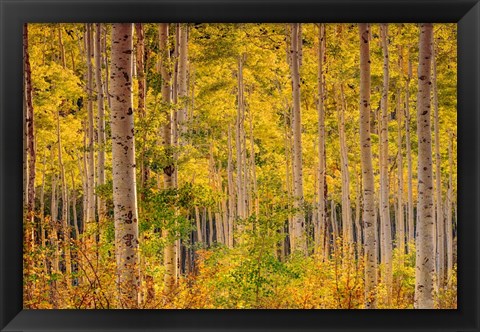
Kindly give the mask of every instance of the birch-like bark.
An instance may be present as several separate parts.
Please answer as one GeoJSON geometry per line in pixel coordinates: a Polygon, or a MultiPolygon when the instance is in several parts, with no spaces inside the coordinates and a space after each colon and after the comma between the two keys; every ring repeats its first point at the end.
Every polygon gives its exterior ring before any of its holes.
{"type": "Polygon", "coordinates": [[[441,290],[445,284],[446,276],[445,255],[445,228],[444,213],[442,205],[442,194],[441,171],[440,141],[439,128],[439,111],[438,98],[437,79],[436,60],[435,47],[432,45],[432,85],[433,89],[434,123],[435,147],[435,188],[436,210],[436,237],[437,245],[436,243],[437,285],[441,290]]]}
{"type": "Polygon", "coordinates": [[[88,242],[87,246],[93,246],[95,239],[96,228],[95,205],[95,162],[94,145],[95,141],[94,132],[94,121],[93,98],[93,71],[91,58],[93,53],[92,46],[92,24],[88,23],[86,33],[86,50],[87,72],[87,91],[88,99],[87,103],[88,117],[88,124],[87,131],[88,129],[87,162],[87,214],[85,220],[85,230],[87,234],[88,242]]]}
{"type": "MultiPolygon", "coordinates": [[[[165,150],[169,163],[163,168],[165,188],[168,189],[174,188],[174,183],[173,179],[174,169],[172,139],[172,123],[171,100],[172,87],[171,80],[171,71],[169,67],[170,61],[170,51],[168,46],[169,26],[167,23],[159,23],[159,43],[161,55],[160,62],[160,68],[162,79],[162,85],[161,89],[162,95],[162,99],[165,109],[166,123],[163,128],[163,133],[162,137],[165,150]]],[[[166,292],[169,293],[175,284],[176,266],[175,242],[169,229],[164,228],[161,235],[166,239],[167,243],[164,249],[164,261],[165,271],[164,280],[166,292]]]]}
{"type": "Polygon", "coordinates": [[[36,171],[35,167],[36,159],[35,138],[34,123],[34,114],[32,89],[31,72],[29,52],[29,40],[27,23],[26,25],[25,23],[23,33],[23,43],[25,78],[26,120],[25,118],[27,134],[27,136],[28,175],[27,187],[27,219],[31,226],[33,226],[34,220],[35,188],[35,181],[36,171]]]}
{"type": "Polygon", "coordinates": [[[360,223],[361,213],[361,181],[362,181],[361,177],[361,173],[358,173],[357,177],[356,186],[356,190],[355,213],[355,226],[356,240],[356,244],[357,256],[360,257],[362,250],[363,241],[362,236],[362,228],[360,223]]]}
{"type": "Polygon", "coordinates": [[[293,134],[293,173],[294,195],[294,202],[293,233],[293,245],[291,251],[299,251],[306,254],[306,240],[304,232],[305,217],[303,209],[304,198],[303,193],[303,179],[302,156],[301,123],[301,108],[300,103],[301,99],[300,92],[300,61],[301,35],[299,23],[291,23],[291,68],[292,88],[293,110],[292,132],[293,134]]]}
{"type": "Polygon", "coordinates": [[[111,113],[113,193],[115,228],[115,256],[116,256],[119,305],[123,308],[137,308],[138,304],[139,277],[138,262],[138,224],[135,164],[134,119],[132,96],[132,63],[131,58],[133,50],[133,25],[129,23],[112,24],[112,54],[111,77],[112,108],[111,113]]]}
{"type": "MultiPolygon", "coordinates": [[[[237,199],[237,217],[241,219],[246,218],[246,203],[245,196],[246,198],[244,183],[244,173],[243,175],[244,167],[243,162],[244,160],[245,148],[243,144],[245,107],[244,109],[243,80],[243,57],[239,55],[238,64],[238,85],[237,108],[236,131],[236,167],[237,199]]],[[[238,228],[241,232],[241,227],[238,228]]]]}
{"type": "MultiPolygon", "coordinates": [[[[382,277],[387,286],[387,289],[390,290],[392,274],[392,227],[390,218],[389,199],[389,183],[388,162],[389,158],[388,141],[388,103],[389,81],[389,61],[388,38],[388,24],[381,24],[380,27],[383,58],[383,84],[381,100],[380,133],[380,193],[379,197],[380,217],[380,231],[381,235],[380,240],[381,262],[385,267],[384,275],[382,277]]],[[[390,300],[391,292],[388,292],[389,297],[388,301],[390,300]]]]}
{"type": "Polygon", "coordinates": [[[58,109],[56,113],[57,131],[58,162],[61,174],[61,180],[62,208],[62,214],[60,219],[62,223],[63,247],[65,263],[66,274],[65,276],[68,289],[72,286],[72,269],[70,249],[70,227],[68,221],[68,209],[67,188],[65,170],[63,159],[62,146],[62,142],[60,132],[60,114],[58,109]]]}
{"type": "Polygon", "coordinates": [[[178,121],[179,131],[178,129],[179,141],[182,146],[183,139],[182,136],[184,135],[186,130],[187,113],[188,99],[187,101],[188,93],[187,77],[188,57],[188,42],[187,38],[188,30],[188,26],[185,24],[179,24],[179,40],[178,79],[178,98],[179,108],[177,117],[178,121]]]}
{"type": "Polygon", "coordinates": [[[325,89],[324,66],[326,46],[326,39],[325,24],[319,24],[319,30],[318,41],[319,45],[318,54],[318,73],[317,77],[318,81],[317,85],[318,93],[318,102],[317,106],[318,120],[318,158],[319,162],[318,171],[318,214],[317,223],[314,225],[315,229],[314,237],[315,241],[315,251],[318,252],[318,250],[322,251],[325,240],[325,231],[327,224],[326,193],[326,160],[325,137],[325,89]]]}
{"type": "Polygon", "coordinates": [[[228,151],[227,178],[228,200],[228,247],[231,248],[233,247],[234,239],[234,230],[235,208],[235,198],[236,200],[235,194],[233,174],[232,148],[231,127],[229,124],[228,131],[228,151]]]}
{"type": "Polygon", "coordinates": [[[360,55],[360,135],[361,157],[363,188],[363,211],[362,215],[365,233],[365,308],[373,310],[376,306],[376,297],[375,290],[377,282],[377,278],[376,273],[377,269],[375,231],[374,177],[373,174],[371,144],[370,129],[370,66],[369,33],[369,24],[359,23],[360,55]]]}
{"type": "Polygon", "coordinates": [[[342,234],[343,244],[345,245],[353,243],[353,236],[352,223],[350,199],[350,178],[348,164],[348,151],[345,133],[345,112],[347,107],[344,94],[343,85],[337,86],[340,96],[337,96],[337,110],[338,128],[340,144],[340,160],[341,166],[342,188],[342,203],[341,207],[342,211],[342,234]]]}
{"type": "Polygon", "coordinates": [[[407,174],[408,182],[408,219],[407,223],[408,227],[408,251],[410,247],[415,241],[414,211],[413,192],[413,177],[411,152],[411,142],[410,135],[411,131],[410,127],[411,123],[411,116],[409,106],[410,93],[409,90],[410,86],[410,82],[412,74],[411,62],[409,58],[408,69],[408,73],[406,81],[405,96],[405,121],[406,143],[406,152],[408,172],[407,174]]]}
{"type": "MultiPolygon", "coordinates": [[[[102,79],[102,70],[101,47],[101,24],[97,23],[95,25],[94,56],[95,62],[95,77],[97,105],[97,144],[98,148],[97,157],[97,185],[101,186],[105,184],[105,143],[106,139],[105,130],[105,118],[104,95],[104,89],[102,79]]],[[[106,202],[99,196],[97,201],[98,207],[98,212],[99,224],[102,226],[104,222],[106,213],[106,202]]]]}
{"type": "Polygon", "coordinates": [[[76,194],[77,196],[75,185],[74,171],[71,172],[72,188],[72,210],[74,226],[75,234],[75,239],[78,241],[80,237],[80,232],[78,223],[77,210],[77,199],[76,194]]]}
{"type": "MultiPolygon", "coordinates": [[[[29,52],[29,43],[28,28],[27,24],[24,24],[23,31],[23,55],[24,77],[24,88],[26,107],[26,114],[27,146],[28,172],[27,191],[25,231],[26,248],[27,252],[34,252],[35,234],[34,230],[35,224],[35,183],[36,169],[35,170],[36,157],[34,123],[34,114],[32,90],[31,72],[29,52]]],[[[26,265],[27,275],[33,274],[33,262],[31,258],[29,258],[26,265]]],[[[26,285],[27,297],[31,299],[34,284],[29,281],[26,285]]]]}
{"type": "Polygon", "coordinates": [[[403,127],[403,110],[401,110],[402,105],[401,96],[401,90],[399,89],[397,93],[397,123],[398,127],[397,132],[397,144],[398,148],[397,159],[398,181],[397,196],[397,219],[396,232],[397,236],[396,240],[396,244],[399,250],[400,256],[400,262],[403,266],[403,256],[405,252],[405,224],[404,215],[403,192],[403,184],[404,180],[403,175],[403,138],[402,133],[403,127]]]}
{"type": "Polygon", "coordinates": [[[453,182],[452,178],[453,172],[453,135],[451,132],[449,135],[449,145],[448,149],[449,161],[449,175],[447,197],[446,222],[446,243],[447,247],[446,251],[447,263],[447,279],[449,280],[451,276],[453,268],[453,238],[452,207],[454,199],[453,198],[454,193],[453,182]]]}
{"type": "Polygon", "coordinates": [[[431,86],[431,64],[433,36],[433,25],[430,23],[421,23],[420,28],[418,78],[417,111],[418,160],[418,220],[417,225],[415,294],[414,307],[418,309],[433,309],[434,304],[433,299],[433,279],[435,267],[434,240],[434,214],[432,168],[432,151],[430,122],[431,112],[430,94],[431,86]]]}

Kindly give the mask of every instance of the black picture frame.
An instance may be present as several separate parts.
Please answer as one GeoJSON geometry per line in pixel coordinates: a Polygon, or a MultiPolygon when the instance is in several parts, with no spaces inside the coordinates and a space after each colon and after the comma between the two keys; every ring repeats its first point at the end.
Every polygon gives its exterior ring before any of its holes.
{"type": "Polygon", "coordinates": [[[479,0],[355,0],[173,0],[69,0],[0,0],[1,47],[0,58],[0,126],[0,184],[0,327],[1,331],[84,331],[97,330],[147,331],[245,330],[254,331],[293,330],[344,331],[479,331],[479,267],[480,145],[480,7],[479,0]],[[157,22],[169,22],[441,22],[458,22],[458,205],[458,310],[134,310],[22,310],[22,29],[23,23],[49,22],[157,22]]]}

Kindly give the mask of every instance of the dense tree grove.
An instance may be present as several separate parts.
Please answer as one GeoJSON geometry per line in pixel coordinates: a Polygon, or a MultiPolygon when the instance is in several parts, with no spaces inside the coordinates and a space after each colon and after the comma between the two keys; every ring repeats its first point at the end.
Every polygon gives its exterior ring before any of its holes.
{"type": "Polygon", "coordinates": [[[62,308],[297,308],[301,309],[456,308],[457,177],[456,138],[456,24],[175,24],[171,23],[69,24],[27,24],[24,31],[24,308],[62,308]]]}

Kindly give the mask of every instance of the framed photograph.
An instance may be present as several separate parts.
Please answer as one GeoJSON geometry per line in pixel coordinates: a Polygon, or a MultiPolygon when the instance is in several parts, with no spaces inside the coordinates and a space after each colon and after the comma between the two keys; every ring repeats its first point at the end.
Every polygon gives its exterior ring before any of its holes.
{"type": "Polygon", "coordinates": [[[24,331],[152,330],[159,331],[232,330],[479,331],[479,286],[480,116],[480,6],[477,0],[308,1],[268,0],[250,1],[104,1],[0,1],[1,24],[0,83],[1,164],[0,237],[0,329],[5,332],[24,331]]]}

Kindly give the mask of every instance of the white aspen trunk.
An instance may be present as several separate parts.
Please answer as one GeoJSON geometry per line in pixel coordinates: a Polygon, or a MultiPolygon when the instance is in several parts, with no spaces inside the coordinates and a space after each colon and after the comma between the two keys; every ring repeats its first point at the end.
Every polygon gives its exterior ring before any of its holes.
{"type": "MultiPolygon", "coordinates": [[[[177,167],[178,161],[178,150],[174,147],[178,147],[178,128],[179,130],[178,121],[178,87],[178,75],[179,41],[179,28],[180,24],[176,23],[171,25],[175,30],[174,44],[173,49],[173,53],[171,58],[171,62],[173,66],[172,70],[171,79],[171,93],[172,105],[174,105],[173,109],[171,113],[171,144],[173,148],[172,154],[173,158],[173,171],[172,178],[173,188],[178,188],[178,171],[177,167]]],[[[175,255],[177,251],[175,246],[175,255]]]]}
{"type": "MultiPolygon", "coordinates": [[[[237,100],[238,106],[237,110],[236,131],[236,162],[237,202],[237,217],[241,219],[246,218],[245,194],[244,177],[243,171],[244,169],[243,161],[245,152],[243,143],[244,121],[244,106],[243,83],[243,60],[241,55],[238,60],[238,93],[237,100]]],[[[242,227],[239,227],[240,232],[242,227]]]]}
{"type": "Polygon", "coordinates": [[[33,94],[31,78],[31,72],[29,52],[29,41],[27,24],[25,23],[23,33],[23,41],[25,80],[25,86],[26,116],[25,121],[26,125],[27,145],[28,168],[27,172],[28,176],[27,183],[27,219],[31,226],[33,226],[34,220],[35,189],[35,182],[36,170],[35,168],[36,158],[34,122],[33,94]]]}
{"type": "Polygon", "coordinates": [[[105,68],[105,94],[107,98],[107,103],[108,109],[111,109],[111,97],[109,91],[110,91],[109,84],[110,79],[109,68],[109,60],[107,46],[108,33],[107,30],[107,25],[104,25],[104,31],[103,50],[103,54],[104,56],[102,60],[104,62],[105,68]]]}
{"type": "Polygon", "coordinates": [[[434,123],[435,147],[435,188],[436,210],[436,237],[437,245],[436,243],[437,285],[440,289],[445,286],[446,274],[445,257],[446,253],[445,246],[445,224],[442,203],[441,165],[440,146],[439,123],[439,115],[438,94],[437,83],[436,56],[435,47],[432,45],[432,85],[433,89],[434,123]]]}
{"type": "Polygon", "coordinates": [[[188,59],[188,26],[185,24],[179,24],[179,50],[178,73],[178,96],[179,108],[177,118],[178,119],[180,143],[182,145],[183,140],[181,135],[184,135],[186,130],[187,113],[188,99],[187,101],[188,93],[187,75],[188,59]]]}
{"type": "Polygon", "coordinates": [[[56,113],[57,131],[58,161],[61,174],[62,202],[62,214],[60,219],[62,223],[63,244],[63,248],[65,260],[66,277],[67,288],[70,288],[72,285],[72,270],[70,250],[70,227],[68,221],[68,216],[67,212],[68,208],[67,189],[65,170],[62,154],[62,144],[60,132],[60,114],[58,109],[56,113]]]}
{"type": "Polygon", "coordinates": [[[303,191],[302,145],[301,136],[301,108],[300,103],[301,99],[300,92],[300,61],[301,35],[299,22],[291,24],[291,54],[292,58],[291,65],[292,90],[293,108],[293,119],[292,123],[293,143],[293,169],[294,205],[295,213],[293,219],[293,245],[291,251],[299,251],[306,254],[306,240],[304,232],[305,217],[303,209],[304,200],[303,191]]]}
{"type": "Polygon", "coordinates": [[[57,220],[58,208],[56,188],[57,186],[57,177],[55,174],[52,180],[51,205],[50,211],[51,213],[51,223],[49,229],[49,242],[53,245],[54,249],[52,260],[52,273],[59,273],[60,269],[59,264],[58,235],[57,224],[57,220]]]}
{"type": "MultiPolygon", "coordinates": [[[[106,142],[105,133],[105,121],[104,92],[102,77],[101,46],[101,24],[95,23],[95,30],[94,52],[95,66],[95,79],[97,98],[97,138],[98,142],[97,163],[97,185],[104,185],[106,180],[105,179],[105,140],[106,142]]],[[[105,220],[106,208],[106,202],[100,197],[98,197],[98,216],[101,230],[105,220]]]]}
{"type": "MultiPolygon", "coordinates": [[[[223,242],[228,248],[229,234],[229,225],[228,214],[227,199],[225,198],[221,201],[221,208],[223,224],[223,242]]],[[[222,188],[222,192],[224,196],[225,197],[228,197],[227,188],[222,188]]],[[[220,181],[220,186],[221,184],[221,178],[220,181]]]]}
{"type": "Polygon", "coordinates": [[[405,252],[405,222],[404,217],[403,194],[403,180],[404,182],[403,173],[403,138],[402,134],[403,124],[403,110],[401,110],[402,101],[401,100],[401,90],[399,89],[397,93],[398,102],[397,103],[397,125],[398,123],[397,142],[398,149],[397,158],[398,181],[397,196],[397,220],[396,235],[397,233],[396,243],[399,249],[399,252],[401,256],[401,263],[403,266],[403,256],[405,252]]]}
{"type": "Polygon", "coordinates": [[[350,245],[353,241],[352,234],[353,236],[350,197],[350,180],[348,164],[348,151],[345,134],[345,112],[347,107],[344,94],[343,85],[339,86],[340,95],[337,99],[337,112],[338,126],[340,145],[340,150],[342,185],[342,203],[341,207],[342,211],[342,239],[344,245],[350,245]]]}
{"type": "Polygon", "coordinates": [[[86,40],[86,50],[87,72],[87,90],[88,100],[87,104],[88,112],[88,125],[87,166],[87,215],[85,221],[85,230],[88,239],[87,248],[94,245],[96,232],[95,201],[95,167],[94,142],[95,144],[94,129],[93,90],[93,71],[91,58],[92,56],[92,24],[88,23],[87,25],[86,40]]]}
{"type": "Polygon", "coordinates": [[[334,251],[336,254],[337,243],[337,239],[339,235],[338,224],[336,210],[336,205],[333,199],[331,201],[331,219],[332,229],[333,247],[334,251]]]}
{"type": "MultiPolygon", "coordinates": [[[[44,153],[43,161],[42,182],[40,196],[40,212],[39,210],[40,218],[40,230],[41,248],[45,248],[46,246],[46,236],[45,213],[45,190],[46,178],[45,180],[46,174],[46,154],[44,153]]],[[[47,262],[47,260],[45,256],[43,259],[43,271],[44,273],[48,273],[47,262]]]]}
{"type": "Polygon", "coordinates": [[[319,30],[318,41],[319,45],[318,56],[318,84],[317,82],[318,96],[317,112],[318,114],[318,158],[319,162],[318,171],[318,219],[314,230],[315,248],[316,252],[319,250],[324,251],[322,250],[325,240],[325,231],[327,227],[326,194],[326,160],[325,137],[325,89],[324,66],[323,66],[326,48],[326,39],[325,24],[319,24],[319,30]]]}
{"type": "Polygon", "coordinates": [[[44,249],[46,244],[45,221],[45,199],[46,169],[46,154],[44,154],[43,162],[42,181],[40,196],[40,227],[41,245],[44,249]]]}
{"type": "Polygon", "coordinates": [[[380,132],[380,195],[379,199],[380,231],[381,235],[379,244],[381,251],[381,262],[385,267],[384,275],[381,277],[387,286],[388,292],[388,297],[387,301],[390,301],[391,295],[392,271],[392,227],[390,218],[389,199],[389,182],[388,165],[389,161],[388,138],[388,104],[389,82],[389,61],[388,38],[388,24],[380,24],[382,50],[383,54],[383,84],[381,101],[380,132]]]}
{"type": "Polygon", "coordinates": [[[375,290],[377,282],[377,278],[376,274],[377,268],[376,252],[375,229],[375,214],[374,191],[375,191],[372,161],[370,129],[370,74],[369,25],[364,23],[359,24],[360,55],[360,138],[363,187],[363,221],[365,233],[365,308],[373,310],[376,306],[376,297],[375,290]]]}
{"type": "Polygon", "coordinates": [[[113,193],[115,228],[115,252],[117,267],[119,298],[119,306],[123,308],[137,308],[138,304],[139,276],[138,263],[138,223],[135,163],[134,120],[132,98],[132,66],[131,55],[133,51],[133,25],[129,23],[112,24],[112,55],[111,78],[112,107],[111,114],[113,193]]]}
{"type": "Polygon", "coordinates": [[[446,240],[447,248],[446,252],[447,260],[447,278],[450,279],[452,273],[453,267],[453,229],[452,216],[453,194],[453,182],[452,178],[453,172],[453,135],[454,134],[450,133],[449,138],[450,143],[448,148],[449,162],[449,178],[447,195],[446,228],[446,240]]]}
{"type": "Polygon", "coordinates": [[[379,217],[379,204],[378,199],[375,199],[374,205],[375,207],[374,215],[375,225],[375,259],[377,263],[381,262],[380,249],[380,237],[381,235],[379,217]]]}
{"type": "Polygon", "coordinates": [[[217,211],[216,210],[214,214],[215,222],[215,227],[216,231],[215,235],[215,241],[218,243],[224,243],[224,236],[223,223],[221,209],[221,204],[222,203],[218,202],[216,207],[217,211]]]}
{"type": "Polygon", "coordinates": [[[75,239],[78,241],[80,237],[80,233],[78,223],[77,210],[76,191],[74,179],[74,175],[73,170],[71,174],[72,186],[72,210],[74,226],[75,234],[75,239]]]}
{"type": "MultiPolygon", "coordinates": [[[[168,43],[169,27],[167,23],[161,23],[159,26],[159,43],[161,55],[160,66],[162,81],[162,99],[165,105],[166,124],[163,129],[163,145],[167,154],[167,160],[171,160],[173,156],[172,145],[172,116],[170,108],[171,100],[171,72],[169,67],[170,57],[168,43]]],[[[164,228],[161,235],[166,239],[167,243],[164,249],[164,259],[165,273],[164,277],[165,289],[168,294],[171,291],[175,283],[176,259],[175,243],[170,230],[164,228]]],[[[174,171],[174,165],[173,161],[170,165],[166,165],[163,170],[164,174],[164,181],[166,189],[174,188],[174,181],[173,177],[174,171]]]]}
{"type": "MultiPolygon", "coordinates": [[[[292,206],[290,200],[292,196],[291,164],[292,160],[291,151],[291,126],[289,125],[291,117],[291,113],[287,111],[289,108],[287,104],[284,113],[284,134],[285,162],[285,170],[286,178],[285,176],[286,191],[288,199],[287,204],[287,208],[289,212],[292,206]]],[[[290,213],[288,213],[287,224],[288,222],[288,237],[290,246],[288,249],[294,248],[293,227],[293,219],[290,213]]],[[[283,239],[284,247],[287,248],[285,241],[287,239],[283,239]]]]}
{"type": "Polygon", "coordinates": [[[406,150],[408,173],[407,172],[408,184],[408,223],[407,221],[408,229],[408,240],[409,246],[415,243],[415,239],[414,213],[413,190],[413,179],[412,162],[411,153],[412,155],[411,147],[410,132],[411,118],[409,106],[410,93],[409,92],[410,82],[412,73],[411,68],[411,61],[409,60],[408,68],[408,72],[406,85],[405,100],[405,121],[406,143],[406,150]]]}
{"type": "Polygon", "coordinates": [[[228,148],[227,181],[228,187],[227,185],[228,193],[228,247],[231,248],[233,247],[234,237],[234,230],[235,208],[235,194],[233,174],[232,155],[231,128],[229,124],[228,131],[228,148]]]}
{"type": "Polygon", "coordinates": [[[421,23],[420,28],[418,78],[417,113],[418,157],[418,210],[416,260],[416,278],[414,307],[417,309],[433,309],[434,304],[433,299],[433,279],[435,267],[434,242],[436,240],[433,238],[435,221],[433,215],[434,211],[433,194],[432,167],[432,154],[430,120],[431,114],[430,94],[431,84],[431,64],[433,36],[433,25],[430,23],[421,23]]]}
{"type": "Polygon", "coordinates": [[[356,192],[355,213],[355,226],[356,240],[356,244],[357,256],[360,257],[362,250],[363,241],[362,240],[362,230],[360,222],[361,214],[361,181],[361,173],[358,173],[357,180],[356,192]]]}
{"type": "Polygon", "coordinates": [[[201,243],[202,241],[203,243],[202,228],[200,216],[199,207],[197,206],[195,206],[195,216],[197,235],[197,242],[201,243]]]}

